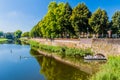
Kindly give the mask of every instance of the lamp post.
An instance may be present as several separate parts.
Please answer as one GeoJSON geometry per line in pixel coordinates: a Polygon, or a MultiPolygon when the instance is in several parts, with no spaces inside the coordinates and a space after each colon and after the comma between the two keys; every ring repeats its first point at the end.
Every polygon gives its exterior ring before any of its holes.
{"type": "Polygon", "coordinates": [[[117,33],[117,38],[119,38],[119,25],[116,27],[118,28],[117,33]]]}
{"type": "Polygon", "coordinates": [[[118,27],[117,34],[117,38],[119,38],[119,33],[120,21],[120,15],[118,18],[118,24],[117,29],[118,27]]]}
{"type": "Polygon", "coordinates": [[[90,28],[87,27],[87,39],[89,35],[88,34],[89,34],[88,29],[90,28]]]}

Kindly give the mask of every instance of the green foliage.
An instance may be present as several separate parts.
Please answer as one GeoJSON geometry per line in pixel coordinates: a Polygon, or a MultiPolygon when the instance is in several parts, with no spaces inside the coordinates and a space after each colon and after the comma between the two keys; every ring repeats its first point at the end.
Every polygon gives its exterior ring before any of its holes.
{"type": "Polygon", "coordinates": [[[38,27],[38,23],[37,25],[35,25],[32,29],[29,34],[31,38],[32,37],[41,37],[40,27],[38,27]]]}
{"type": "Polygon", "coordinates": [[[59,34],[62,28],[61,29],[62,25],[60,22],[62,19],[63,14],[64,16],[63,12],[64,8],[64,3],[61,3],[57,4],[56,2],[52,2],[48,5],[50,6],[54,6],[53,7],[49,7],[49,8],[48,12],[45,17],[46,17],[46,22],[45,20],[46,24],[45,23],[46,27],[45,30],[46,34],[45,32],[46,36],[46,37],[51,38],[57,37],[59,34]]]}
{"type": "Polygon", "coordinates": [[[91,50],[92,49],[88,49],[82,50],[84,49],[71,48],[56,46],[44,45],[34,41],[31,41],[30,43],[31,47],[45,51],[52,53],[56,53],[56,54],[69,56],[73,57],[80,56],[84,56],[89,53],[89,54],[93,54],[91,50]]]}
{"type": "Polygon", "coordinates": [[[47,46],[49,45],[44,45],[34,41],[30,41],[31,47],[32,47],[45,51],[55,53],[61,53],[62,51],[62,47],[54,46],[49,46],[51,45],[47,46]]]}
{"type": "Polygon", "coordinates": [[[75,8],[73,8],[71,19],[72,26],[73,26],[75,31],[78,36],[79,34],[79,33],[83,32],[87,32],[88,22],[88,18],[90,17],[91,13],[87,7],[84,3],[79,4],[81,3],[79,3],[75,8]]]}
{"type": "Polygon", "coordinates": [[[7,39],[5,38],[0,38],[0,42],[7,41],[7,39]]]}
{"type": "Polygon", "coordinates": [[[5,32],[5,38],[10,39],[14,39],[14,33],[7,32],[6,34],[5,32]]]}
{"type": "Polygon", "coordinates": [[[89,54],[93,54],[91,50],[92,49],[84,49],[86,50],[81,49],[71,48],[67,48],[66,51],[66,55],[69,56],[84,56],[89,53],[89,54]]]}
{"type": "Polygon", "coordinates": [[[3,36],[4,32],[3,34],[3,31],[0,31],[0,37],[3,36]]]}
{"type": "Polygon", "coordinates": [[[120,57],[118,56],[114,56],[116,57],[111,57],[109,58],[107,63],[106,64],[102,66],[101,70],[92,77],[91,80],[120,80],[120,70],[119,72],[120,68],[120,57]]]}
{"type": "Polygon", "coordinates": [[[0,38],[0,44],[5,44],[3,43],[7,42],[8,39],[4,38],[0,38]]]}
{"type": "Polygon", "coordinates": [[[18,30],[14,32],[14,37],[16,38],[20,38],[22,33],[22,31],[20,30],[18,30]]]}
{"type": "Polygon", "coordinates": [[[24,32],[22,35],[22,37],[29,37],[29,32],[24,32]]]}
{"type": "Polygon", "coordinates": [[[89,24],[93,30],[95,34],[96,33],[102,34],[105,33],[106,28],[107,30],[108,24],[108,18],[107,14],[105,10],[101,10],[99,7],[92,15],[90,19],[89,20],[89,24]]]}
{"type": "Polygon", "coordinates": [[[112,29],[113,31],[111,32],[116,33],[120,33],[120,11],[116,11],[112,17],[112,29]]]}
{"type": "Polygon", "coordinates": [[[120,23],[119,16],[119,11],[118,11],[113,15],[112,20],[111,22],[108,21],[108,17],[106,11],[99,8],[91,15],[91,13],[88,8],[84,3],[79,3],[75,8],[74,6],[73,10],[69,4],[70,3],[61,3],[63,2],[58,3],[54,2],[50,2],[50,4],[48,6],[48,10],[47,14],[43,17],[41,21],[38,22],[38,24],[36,24],[30,32],[30,37],[38,37],[51,38],[57,38],[61,37],[64,38],[68,37],[77,38],[82,34],[83,38],[85,34],[89,32],[89,33],[102,34],[106,34],[109,29],[112,29],[114,33],[118,33],[120,32],[119,27],[118,29],[120,23]]]}
{"type": "Polygon", "coordinates": [[[62,14],[58,20],[59,25],[61,25],[61,37],[68,37],[67,36],[68,33],[70,35],[71,33],[71,35],[74,34],[75,34],[74,31],[74,29],[71,24],[70,19],[70,18],[72,14],[72,9],[70,5],[68,4],[70,3],[65,3],[67,4],[64,4],[62,12],[62,14]],[[63,35],[64,35],[65,36],[63,36],[63,35]]]}
{"type": "Polygon", "coordinates": [[[30,32],[30,36],[33,37],[39,37],[43,36],[41,37],[52,38],[59,37],[61,36],[62,38],[63,34],[65,35],[70,34],[74,34],[74,32],[70,22],[70,17],[72,13],[72,9],[68,3],[64,4],[65,3],[61,3],[57,4],[56,2],[51,2],[48,7],[48,11],[47,13],[41,21],[35,26],[34,27],[30,32]]]}

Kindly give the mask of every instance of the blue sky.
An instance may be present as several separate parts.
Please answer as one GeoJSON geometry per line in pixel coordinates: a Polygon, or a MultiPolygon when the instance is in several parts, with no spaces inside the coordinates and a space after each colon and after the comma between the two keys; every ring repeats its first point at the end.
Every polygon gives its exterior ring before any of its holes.
{"type": "MultiPolygon", "coordinates": [[[[47,10],[47,9],[49,2],[54,1],[52,0],[0,0],[0,31],[3,30],[1,31],[8,32],[13,32],[19,29],[23,31],[27,31],[31,30],[34,25],[38,23],[42,17],[46,14],[47,10]]],[[[68,1],[71,6],[74,7],[79,3],[84,2],[88,7],[91,12],[93,12],[98,8],[100,8],[106,10],[108,14],[109,18],[109,20],[111,20],[111,16],[113,15],[115,11],[120,10],[120,0],[53,0],[59,2],[64,2],[68,1]]]]}

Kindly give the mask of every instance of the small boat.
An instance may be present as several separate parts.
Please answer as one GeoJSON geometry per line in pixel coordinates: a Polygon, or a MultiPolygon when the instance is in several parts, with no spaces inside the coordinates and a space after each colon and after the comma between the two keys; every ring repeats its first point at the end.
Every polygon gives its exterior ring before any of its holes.
{"type": "Polygon", "coordinates": [[[96,55],[91,56],[93,55],[88,55],[83,58],[86,60],[107,60],[106,57],[100,54],[96,54],[96,55]]]}

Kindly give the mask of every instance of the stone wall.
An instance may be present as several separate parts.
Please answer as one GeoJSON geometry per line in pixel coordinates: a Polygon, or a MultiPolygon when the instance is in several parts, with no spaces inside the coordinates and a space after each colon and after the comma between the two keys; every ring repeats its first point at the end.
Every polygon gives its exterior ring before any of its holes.
{"type": "Polygon", "coordinates": [[[91,47],[94,52],[97,53],[101,53],[105,55],[105,56],[112,55],[120,55],[120,39],[93,39],[91,47]]]}
{"type": "Polygon", "coordinates": [[[33,39],[43,44],[57,46],[65,46],[75,48],[83,48],[81,49],[91,48],[92,50],[95,54],[100,53],[106,55],[104,56],[113,55],[120,55],[120,39],[87,39],[73,40],[66,39],[62,40],[62,39],[57,40],[59,39],[55,40],[43,39],[33,39]]]}

